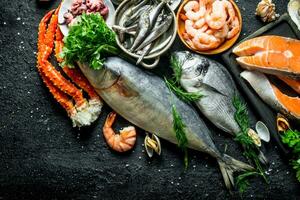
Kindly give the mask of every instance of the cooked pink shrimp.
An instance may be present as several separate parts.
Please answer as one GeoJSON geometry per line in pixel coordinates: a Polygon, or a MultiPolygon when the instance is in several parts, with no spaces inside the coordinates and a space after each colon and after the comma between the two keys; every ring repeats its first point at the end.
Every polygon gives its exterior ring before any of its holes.
{"type": "Polygon", "coordinates": [[[185,21],[185,29],[188,35],[191,35],[189,36],[193,37],[197,34],[198,30],[195,28],[194,27],[194,23],[193,21],[188,19],[188,20],[185,21]]]}
{"type": "Polygon", "coordinates": [[[229,27],[229,31],[227,37],[227,39],[231,39],[232,38],[236,35],[237,35],[240,30],[240,24],[239,20],[237,16],[235,16],[233,20],[230,24],[229,27]]]}
{"type": "Polygon", "coordinates": [[[103,133],[106,141],[109,146],[114,150],[118,152],[124,152],[129,150],[132,149],[136,141],[136,131],[134,127],[132,126],[127,127],[122,130],[120,130],[120,134],[116,134],[112,127],[116,117],[116,113],[115,112],[111,112],[108,116],[105,122],[103,129],[103,133]]]}
{"type": "Polygon", "coordinates": [[[183,8],[185,12],[192,11],[190,10],[194,11],[198,11],[199,9],[199,3],[196,1],[189,1],[183,8]]]}
{"type": "Polygon", "coordinates": [[[212,35],[210,35],[206,33],[197,33],[195,37],[194,37],[192,41],[196,49],[203,51],[212,49],[216,48],[220,45],[221,41],[221,40],[212,35]]]}
{"type": "Polygon", "coordinates": [[[215,31],[213,34],[216,38],[223,39],[227,37],[229,31],[229,27],[226,22],[223,27],[220,29],[215,31]]]}
{"type": "Polygon", "coordinates": [[[202,28],[205,24],[206,22],[204,18],[202,18],[198,20],[194,23],[194,27],[198,29],[202,28]]]}
{"type": "Polygon", "coordinates": [[[191,10],[186,10],[186,14],[187,18],[191,20],[196,21],[205,16],[206,10],[206,1],[204,0],[199,0],[199,4],[197,1],[198,6],[198,10],[190,9],[191,10]]]}
{"type": "Polygon", "coordinates": [[[227,16],[224,4],[223,5],[222,1],[216,1],[212,4],[212,8],[211,6],[208,7],[208,11],[207,11],[205,16],[206,22],[210,28],[215,29],[219,29],[223,27],[226,22],[227,16]]]}
{"type": "Polygon", "coordinates": [[[229,16],[229,20],[228,18],[227,22],[230,22],[234,20],[234,18],[236,15],[234,8],[231,2],[227,0],[222,0],[222,2],[224,5],[225,9],[227,12],[229,16]]]}

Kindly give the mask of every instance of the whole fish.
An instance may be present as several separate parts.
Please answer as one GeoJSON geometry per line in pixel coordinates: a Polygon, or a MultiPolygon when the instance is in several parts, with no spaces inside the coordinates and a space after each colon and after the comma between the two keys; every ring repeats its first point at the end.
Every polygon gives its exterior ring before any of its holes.
{"type": "Polygon", "coordinates": [[[147,35],[150,30],[150,23],[149,16],[149,12],[143,12],[139,20],[138,27],[139,28],[138,33],[132,46],[129,50],[131,52],[135,50],[135,49],[142,41],[147,35]]]}
{"type": "Polygon", "coordinates": [[[157,25],[145,39],[136,50],[138,51],[138,50],[142,49],[157,39],[168,30],[171,24],[172,24],[173,18],[171,15],[169,15],[160,23],[162,24],[157,25]]]}
{"type": "MultiPolygon", "coordinates": [[[[196,92],[204,95],[199,100],[195,102],[197,106],[200,110],[215,126],[228,133],[235,136],[239,134],[241,130],[235,119],[235,115],[236,109],[233,104],[233,99],[235,95],[240,95],[231,76],[225,67],[219,63],[199,55],[193,54],[187,51],[180,51],[172,54],[173,58],[178,64],[182,73],[180,80],[181,85],[186,91],[191,93],[196,92]]],[[[261,163],[267,164],[268,160],[263,153],[259,149],[259,155],[258,157],[261,163]]]]}
{"type": "Polygon", "coordinates": [[[210,131],[193,107],[177,98],[168,88],[163,80],[159,77],[143,71],[137,67],[117,57],[111,57],[106,59],[104,66],[101,70],[92,70],[89,66],[79,63],[79,67],[100,96],[110,107],[123,117],[132,123],[148,132],[157,134],[158,136],[171,142],[177,144],[176,134],[173,128],[172,105],[175,105],[182,119],[186,126],[185,130],[188,141],[188,147],[200,151],[207,153],[217,159],[220,168],[227,188],[231,188],[234,184],[233,171],[253,170],[252,167],[225,154],[221,154],[216,147],[211,137],[210,131]]]}
{"type": "Polygon", "coordinates": [[[144,6],[135,13],[128,18],[124,23],[123,26],[126,27],[130,26],[138,22],[139,18],[143,12],[148,12],[151,8],[151,6],[150,5],[146,5],[144,6]]]}
{"type": "Polygon", "coordinates": [[[234,118],[236,110],[232,102],[234,97],[238,92],[235,84],[226,68],[222,65],[214,61],[199,55],[193,54],[187,51],[182,51],[180,52],[175,52],[172,56],[179,65],[182,71],[180,82],[181,86],[188,92],[199,92],[204,96],[196,102],[197,106],[204,115],[215,125],[222,130],[233,135],[240,133],[240,128],[234,118]]]}

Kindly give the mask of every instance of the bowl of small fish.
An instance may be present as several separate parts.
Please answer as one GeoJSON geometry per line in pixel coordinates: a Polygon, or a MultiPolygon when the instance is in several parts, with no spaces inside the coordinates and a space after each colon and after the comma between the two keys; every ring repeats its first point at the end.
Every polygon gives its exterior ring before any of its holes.
{"type": "Polygon", "coordinates": [[[150,69],[156,67],[160,59],[160,56],[170,48],[176,37],[176,31],[177,29],[175,13],[169,5],[167,0],[156,1],[148,0],[125,0],[118,7],[115,14],[113,29],[116,33],[116,40],[119,47],[128,55],[136,59],[136,64],[139,64],[146,68],[150,69]]]}
{"type": "Polygon", "coordinates": [[[242,17],[239,8],[233,0],[218,0],[214,1],[210,0],[202,0],[196,1],[185,0],[180,6],[177,13],[177,18],[178,34],[182,42],[190,49],[200,54],[212,55],[221,53],[232,47],[239,37],[242,27],[242,17]]]}

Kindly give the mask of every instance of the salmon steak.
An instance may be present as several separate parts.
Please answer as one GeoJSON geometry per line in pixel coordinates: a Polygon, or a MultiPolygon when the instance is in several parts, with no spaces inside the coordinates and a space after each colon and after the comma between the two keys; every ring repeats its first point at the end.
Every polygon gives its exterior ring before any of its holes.
{"type": "Polygon", "coordinates": [[[247,40],[243,42],[233,49],[233,53],[238,56],[236,59],[239,64],[245,69],[250,70],[256,70],[268,74],[278,75],[285,76],[296,79],[300,79],[300,40],[278,36],[269,35],[271,36],[263,36],[247,40]]]}
{"type": "Polygon", "coordinates": [[[299,94],[300,94],[300,80],[297,80],[293,79],[283,76],[277,76],[278,78],[284,82],[289,86],[295,91],[299,94]]]}
{"type": "Polygon", "coordinates": [[[266,103],[271,107],[277,111],[285,114],[291,118],[292,119],[300,119],[300,99],[299,97],[295,97],[289,96],[283,93],[280,89],[270,82],[268,78],[262,73],[255,71],[248,71],[246,70],[240,74],[242,78],[244,78],[251,86],[265,103],[266,103]]]}

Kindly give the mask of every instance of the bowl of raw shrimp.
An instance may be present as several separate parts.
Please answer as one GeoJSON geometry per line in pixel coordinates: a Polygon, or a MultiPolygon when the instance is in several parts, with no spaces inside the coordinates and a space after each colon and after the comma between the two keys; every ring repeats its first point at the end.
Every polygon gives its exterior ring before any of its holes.
{"type": "Polygon", "coordinates": [[[200,54],[205,54],[210,55],[222,53],[231,47],[238,40],[242,27],[242,19],[240,11],[238,7],[233,0],[185,0],[179,8],[177,14],[178,34],[183,43],[190,49],[200,54]]]}

